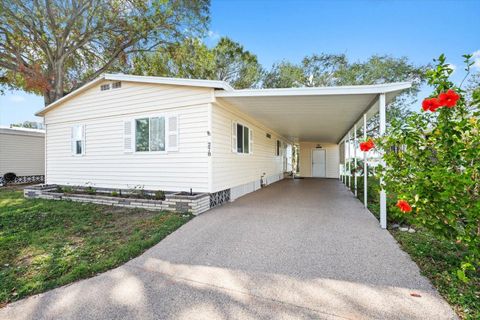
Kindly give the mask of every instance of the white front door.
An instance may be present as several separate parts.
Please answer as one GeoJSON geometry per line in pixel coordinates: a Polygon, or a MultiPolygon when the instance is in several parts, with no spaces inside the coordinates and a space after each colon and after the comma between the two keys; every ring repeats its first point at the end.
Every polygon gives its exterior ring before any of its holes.
{"type": "Polygon", "coordinates": [[[312,152],[312,177],[325,177],[326,175],[326,151],[322,149],[313,149],[312,152]]]}

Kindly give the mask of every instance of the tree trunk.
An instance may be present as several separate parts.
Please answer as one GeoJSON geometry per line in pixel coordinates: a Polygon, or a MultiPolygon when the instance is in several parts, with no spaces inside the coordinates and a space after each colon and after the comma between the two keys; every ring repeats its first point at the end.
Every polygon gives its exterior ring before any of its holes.
{"type": "Polygon", "coordinates": [[[48,81],[50,85],[46,92],[44,94],[44,102],[45,106],[47,106],[64,96],[64,86],[63,63],[64,62],[60,61],[52,68],[53,70],[52,74],[54,75],[53,79],[49,79],[48,81]]]}

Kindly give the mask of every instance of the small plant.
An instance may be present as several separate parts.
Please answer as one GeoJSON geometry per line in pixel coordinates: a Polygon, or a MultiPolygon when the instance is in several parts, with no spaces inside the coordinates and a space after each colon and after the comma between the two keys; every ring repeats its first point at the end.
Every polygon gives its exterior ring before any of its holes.
{"type": "Polygon", "coordinates": [[[137,185],[130,189],[130,194],[136,197],[141,198],[145,198],[147,197],[147,193],[144,189],[144,186],[142,185],[137,185]]]}
{"type": "Polygon", "coordinates": [[[62,186],[64,187],[60,187],[60,192],[65,193],[73,193],[73,188],[69,186],[62,186]]]}
{"type": "Polygon", "coordinates": [[[115,191],[112,191],[111,194],[112,197],[118,197],[119,196],[119,192],[115,191]]]}
{"type": "Polygon", "coordinates": [[[157,190],[159,191],[155,191],[154,198],[157,200],[165,200],[165,192],[161,190],[157,190]]]}
{"type": "Polygon", "coordinates": [[[96,189],[94,187],[90,186],[88,186],[85,190],[86,193],[91,195],[95,195],[96,193],[96,189]]]}

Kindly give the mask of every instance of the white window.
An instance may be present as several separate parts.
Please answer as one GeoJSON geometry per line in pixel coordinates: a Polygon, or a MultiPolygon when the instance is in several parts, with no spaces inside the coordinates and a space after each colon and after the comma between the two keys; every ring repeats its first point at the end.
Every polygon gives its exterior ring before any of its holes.
{"type": "Polygon", "coordinates": [[[250,154],[254,151],[252,149],[253,147],[253,132],[251,129],[244,125],[234,122],[232,128],[232,151],[237,153],[244,154],[250,154]]]}
{"type": "Polygon", "coordinates": [[[124,150],[125,153],[140,152],[153,152],[178,151],[178,116],[174,115],[170,115],[169,117],[160,116],[139,118],[135,119],[126,119],[124,122],[123,132],[124,150]]]}
{"type": "Polygon", "coordinates": [[[112,83],[112,89],[122,88],[121,87],[121,82],[119,81],[120,82],[116,82],[112,83]]]}
{"type": "Polygon", "coordinates": [[[100,88],[101,91],[105,91],[110,89],[110,84],[103,84],[105,85],[101,85],[100,88]]]}
{"type": "Polygon", "coordinates": [[[135,152],[158,151],[166,151],[165,142],[165,117],[152,117],[148,118],[135,119],[135,152]]]}
{"type": "Polygon", "coordinates": [[[85,125],[76,125],[71,128],[71,144],[72,154],[75,155],[84,155],[85,153],[85,125]]]}

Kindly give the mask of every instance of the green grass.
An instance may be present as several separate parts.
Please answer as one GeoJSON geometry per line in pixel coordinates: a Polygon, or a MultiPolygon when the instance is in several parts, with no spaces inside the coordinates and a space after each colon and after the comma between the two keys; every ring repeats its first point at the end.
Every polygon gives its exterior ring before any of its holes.
{"type": "MultiPolygon", "coordinates": [[[[423,275],[427,277],[462,319],[469,320],[480,319],[480,273],[469,273],[470,281],[465,283],[458,279],[456,275],[462,257],[465,253],[459,245],[452,240],[442,239],[426,230],[413,226],[418,231],[414,233],[403,232],[396,230],[389,230],[399,243],[404,251],[408,253],[411,257],[418,265],[423,275]]],[[[373,177],[368,177],[368,208],[377,219],[379,218],[379,193],[378,180],[373,177]]],[[[390,214],[388,219],[390,225],[393,223],[405,223],[398,216],[391,214],[393,209],[395,196],[386,199],[390,214]]],[[[357,196],[363,203],[363,177],[357,177],[357,196]]]]}
{"type": "Polygon", "coordinates": [[[171,213],[113,207],[65,201],[45,200],[32,200],[23,198],[23,192],[10,189],[0,189],[0,305],[80,279],[89,277],[117,266],[137,256],[188,221],[192,216],[171,213]]]}
{"type": "Polygon", "coordinates": [[[461,248],[455,242],[446,240],[439,239],[427,231],[422,230],[412,234],[407,232],[395,231],[391,231],[394,237],[417,264],[421,270],[423,275],[429,278],[433,284],[444,298],[448,301],[462,319],[475,320],[480,319],[480,274],[470,274],[470,281],[465,283],[458,279],[455,274],[458,267],[458,263],[464,253],[461,248]]]}

